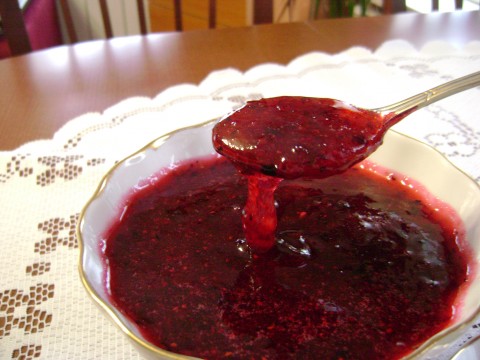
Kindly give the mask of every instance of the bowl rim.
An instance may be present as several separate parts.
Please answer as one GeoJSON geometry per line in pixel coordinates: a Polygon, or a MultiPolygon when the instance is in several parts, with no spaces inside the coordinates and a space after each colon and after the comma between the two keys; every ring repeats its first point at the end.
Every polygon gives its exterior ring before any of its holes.
{"type": "MultiPolygon", "coordinates": [[[[145,152],[150,149],[156,150],[174,135],[185,130],[201,128],[212,125],[220,119],[211,119],[197,124],[179,128],[165,134],[155,139],[133,153],[125,157],[113,165],[102,178],[94,192],[82,209],[80,213],[76,228],[76,233],[79,249],[79,258],[78,268],[81,281],[87,292],[97,305],[99,306],[133,343],[157,355],[163,356],[169,359],[183,360],[188,359],[199,359],[197,358],[172,352],[161,348],[139,337],[131,331],[123,320],[117,316],[115,308],[111,303],[105,302],[97,292],[93,288],[83,267],[83,260],[86,254],[82,232],[86,213],[92,202],[100,196],[116,170],[121,166],[129,159],[137,156],[145,152]]],[[[450,335],[472,325],[476,317],[480,315],[480,301],[475,310],[472,314],[459,324],[449,326],[431,337],[410,353],[401,358],[401,360],[411,360],[417,358],[431,349],[436,343],[450,335]]],[[[472,178],[464,171],[450,161],[445,155],[435,148],[413,137],[391,129],[388,132],[415,142],[430,151],[435,152],[437,156],[440,155],[452,168],[460,173],[476,186],[480,192],[480,184],[472,178]]]]}

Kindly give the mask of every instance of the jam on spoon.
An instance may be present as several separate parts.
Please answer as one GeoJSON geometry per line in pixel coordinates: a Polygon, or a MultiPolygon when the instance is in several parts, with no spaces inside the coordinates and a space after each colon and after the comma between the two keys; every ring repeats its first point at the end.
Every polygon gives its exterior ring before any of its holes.
{"type": "Polygon", "coordinates": [[[363,109],[335,99],[287,96],[250,101],[244,106],[219,121],[213,129],[213,144],[217,152],[229,158],[249,179],[249,196],[244,212],[244,226],[247,242],[251,248],[260,252],[270,249],[275,243],[275,230],[276,218],[273,198],[273,194],[279,182],[270,178],[292,179],[301,177],[322,178],[343,172],[367,157],[381,145],[384,135],[389,128],[413,112],[436,101],[464,90],[480,85],[480,71],[436,87],[389,106],[371,110],[363,109]],[[267,204],[258,196],[271,198],[267,204]]]}

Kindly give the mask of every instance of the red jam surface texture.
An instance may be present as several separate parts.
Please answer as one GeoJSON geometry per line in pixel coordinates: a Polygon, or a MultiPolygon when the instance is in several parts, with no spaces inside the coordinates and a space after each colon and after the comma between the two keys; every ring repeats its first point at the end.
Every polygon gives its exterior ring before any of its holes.
{"type": "Polygon", "coordinates": [[[326,179],[282,181],[274,195],[278,217],[277,238],[308,244],[311,256],[291,252],[283,246],[276,246],[264,254],[251,253],[245,243],[241,215],[247,196],[246,181],[229,161],[213,158],[184,163],[161,177],[157,183],[131,194],[126,201],[125,213],[106,234],[105,256],[112,302],[135,323],[149,341],[169,351],[209,359],[395,359],[403,356],[450,323],[452,316],[452,308],[460,286],[466,281],[467,256],[457,249],[461,225],[455,216],[443,216],[433,209],[439,204],[428,204],[427,194],[408,188],[393,176],[380,176],[358,166],[326,179]]]}
{"type": "Polygon", "coordinates": [[[341,101],[327,98],[292,97],[284,96],[247,102],[245,106],[237,110],[217,123],[213,131],[213,143],[217,152],[231,159],[245,172],[257,171],[267,175],[288,178],[308,177],[321,178],[342,172],[371,154],[381,143],[386,128],[384,123],[385,119],[378,113],[368,110],[357,108],[341,101]]]}

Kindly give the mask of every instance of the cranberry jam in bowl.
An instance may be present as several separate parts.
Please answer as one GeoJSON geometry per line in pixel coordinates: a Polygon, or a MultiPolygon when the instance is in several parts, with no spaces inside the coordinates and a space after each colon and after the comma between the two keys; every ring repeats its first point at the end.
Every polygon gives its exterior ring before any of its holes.
{"type": "Polygon", "coordinates": [[[251,249],[245,240],[242,215],[247,196],[247,181],[227,159],[217,154],[212,145],[212,131],[216,120],[201,125],[185,128],[161,137],[119,163],[106,175],[82,212],[77,231],[80,247],[80,277],[89,294],[147,358],[183,359],[192,358],[225,359],[418,359],[437,356],[472,325],[480,307],[480,284],[477,264],[480,259],[480,187],[434,149],[418,141],[393,131],[388,131],[381,146],[367,159],[343,173],[323,179],[283,180],[275,191],[274,200],[277,218],[274,248],[260,253],[251,249]]]}

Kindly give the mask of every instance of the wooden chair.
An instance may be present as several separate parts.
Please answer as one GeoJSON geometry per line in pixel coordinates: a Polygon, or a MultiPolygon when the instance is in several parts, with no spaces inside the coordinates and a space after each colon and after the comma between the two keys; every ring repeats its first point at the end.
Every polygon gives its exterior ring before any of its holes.
{"type": "MultiPolygon", "coordinates": [[[[273,0],[254,0],[254,24],[271,23],[273,15],[273,0]]],[[[72,16],[69,6],[68,0],[59,0],[60,8],[65,22],[66,30],[71,43],[75,43],[79,41],[76,33],[72,16]]],[[[103,23],[106,38],[113,38],[113,34],[109,11],[106,0],[99,0],[103,23]]],[[[144,35],[148,33],[146,15],[143,0],[136,0],[137,8],[139,16],[140,32],[144,35]]],[[[173,0],[175,28],[178,31],[183,31],[182,10],[182,0],[173,0]]],[[[217,0],[208,0],[208,27],[212,29],[216,28],[217,0]]]]}
{"type": "MultiPolygon", "coordinates": [[[[432,0],[432,10],[434,11],[438,11],[439,9],[439,0],[432,0]]],[[[463,0],[455,0],[455,9],[460,10],[458,9],[462,9],[463,5],[463,0]]]]}
{"type": "Polygon", "coordinates": [[[12,55],[19,55],[27,53],[31,51],[31,45],[23,17],[22,11],[19,6],[18,0],[0,0],[0,15],[2,19],[2,28],[12,55]]]}
{"type": "MultiPolygon", "coordinates": [[[[18,55],[28,53],[32,49],[21,10],[18,4],[18,0],[0,0],[0,16],[2,16],[2,23],[3,31],[8,43],[12,55],[18,55]]],[[[253,24],[269,23],[273,22],[273,0],[254,0],[253,5],[253,24]]],[[[78,39],[69,5],[69,0],[58,0],[59,7],[65,21],[65,26],[67,34],[71,43],[77,43],[78,39]]],[[[107,4],[107,0],[97,0],[99,1],[105,34],[108,39],[114,36],[111,23],[109,10],[107,4]]],[[[384,0],[384,13],[388,14],[406,11],[405,0],[384,0]]],[[[148,34],[146,14],[143,0],[136,0],[136,4],[139,16],[140,34],[148,34]]],[[[173,0],[175,19],[175,28],[178,32],[183,30],[182,15],[182,4],[181,0],[173,0]]],[[[217,4],[216,0],[209,0],[208,20],[209,28],[216,28],[216,23],[217,4]]],[[[433,10],[438,10],[439,6],[439,0],[432,0],[432,4],[433,10]]],[[[461,9],[463,4],[463,0],[455,0],[455,5],[457,9],[461,9]]]]}
{"type": "MultiPolygon", "coordinates": [[[[407,11],[406,3],[405,0],[384,0],[383,3],[383,10],[385,14],[390,14],[407,11]]],[[[437,11],[439,10],[439,6],[440,0],[432,0],[432,11],[437,11]]],[[[454,0],[455,2],[455,10],[459,10],[463,8],[463,0],[454,0]]]]}
{"type": "MultiPolygon", "coordinates": [[[[65,24],[67,34],[71,43],[77,43],[78,39],[76,31],[74,25],[74,23],[68,0],[59,0],[59,7],[63,17],[65,24]]],[[[109,8],[108,10],[107,0],[99,0],[105,35],[107,39],[113,38],[114,34],[113,33],[111,22],[109,8]]],[[[140,31],[143,36],[148,33],[147,26],[146,13],[144,8],[144,4],[143,0],[136,0],[136,3],[139,16],[140,31]]]]}
{"type": "MultiPolygon", "coordinates": [[[[32,49],[29,37],[27,32],[23,15],[17,0],[0,0],[0,15],[2,19],[2,28],[10,50],[11,55],[20,55],[30,52],[32,49]]],[[[254,0],[254,18],[253,20],[255,24],[268,23],[272,23],[273,11],[273,0],[254,0]]],[[[75,28],[72,13],[69,5],[69,0],[58,0],[59,9],[64,19],[66,33],[71,43],[76,43],[79,41],[75,28]]],[[[99,2],[104,30],[106,38],[110,38],[114,37],[109,9],[107,4],[107,0],[98,0],[99,2]]],[[[144,35],[148,33],[146,14],[143,0],[136,0],[136,5],[139,16],[140,33],[144,35]]],[[[175,28],[178,32],[183,30],[182,17],[182,0],[172,0],[174,5],[175,19],[175,28]]],[[[209,0],[209,9],[208,18],[209,28],[216,28],[217,0],[209,0]]]]}

